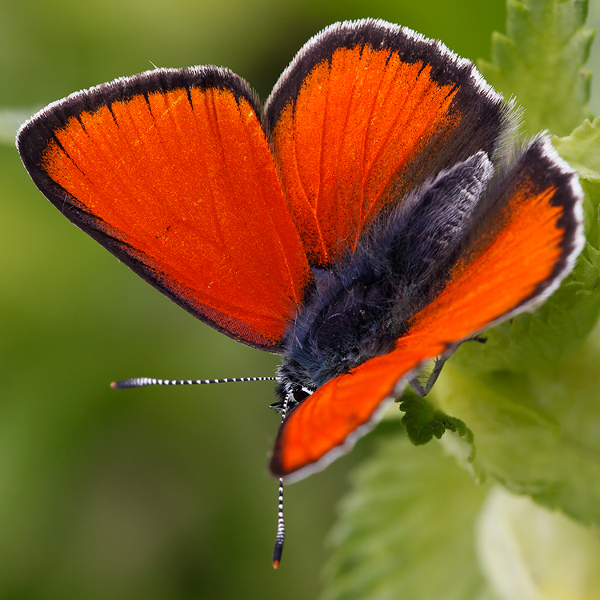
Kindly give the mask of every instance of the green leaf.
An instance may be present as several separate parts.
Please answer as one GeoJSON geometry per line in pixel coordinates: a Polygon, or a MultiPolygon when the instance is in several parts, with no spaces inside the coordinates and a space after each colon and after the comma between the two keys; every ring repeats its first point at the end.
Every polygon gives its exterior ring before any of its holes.
{"type": "Polygon", "coordinates": [[[342,502],[338,521],[328,539],[333,549],[325,570],[325,590],[320,600],[488,600],[532,598],[597,598],[600,583],[598,560],[600,553],[600,537],[597,531],[582,527],[559,512],[546,510],[526,497],[513,495],[498,486],[477,485],[435,442],[415,449],[404,436],[387,437],[379,439],[375,453],[353,473],[352,489],[342,502]]]}
{"type": "Polygon", "coordinates": [[[507,371],[471,374],[447,364],[436,386],[434,398],[440,409],[464,421],[472,431],[477,445],[477,453],[470,466],[480,478],[490,478],[500,482],[514,492],[528,494],[547,507],[558,508],[582,523],[600,525],[600,438],[598,431],[600,420],[600,403],[597,398],[600,387],[600,329],[597,329],[575,353],[556,362],[551,369],[518,373],[507,371]]]}
{"type": "Polygon", "coordinates": [[[480,573],[475,552],[475,530],[477,517],[487,492],[487,486],[476,486],[467,472],[460,468],[452,458],[444,454],[437,442],[416,448],[405,437],[387,439],[379,445],[377,452],[362,464],[354,474],[352,491],[342,500],[340,517],[330,536],[330,544],[335,546],[325,572],[326,588],[321,600],[387,600],[391,599],[414,600],[477,600],[493,598],[480,573]]]}
{"type": "Polygon", "coordinates": [[[471,454],[474,455],[473,434],[461,420],[447,415],[432,405],[424,398],[418,396],[408,387],[399,401],[399,409],[405,413],[402,420],[411,442],[416,445],[422,445],[428,442],[434,437],[440,439],[446,430],[453,432],[464,438],[466,442],[470,444],[472,448],[471,454]]]}
{"type": "Polygon", "coordinates": [[[553,144],[559,153],[573,168],[577,170],[581,178],[594,183],[600,183],[600,117],[596,117],[593,122],[585,120],[582,125],[576,128],[569,136],[561,138],[553,136],[553,144]]]}
{"type": "Polygon", "coordinates": [[[507,98],[516,96],[518,103],[525,108],[525,124],[532,135],[546,128],[559,135],[566,135],[591,114],[587,105],[590,92],[591,74],[582,68],[587,59],[594,34],[592,30],[582,28],[587,15],[587,0],[507,0],[507,34],[493,33],[491,62],[479,61],[478,66],[487,81],[507,98]]]}
{"type": "Polygon", "coordinates": [[[579,154],[579,161],[588,171],[588,179],[581,179],[585,194],[584,207],[587,242],[574,270],[555,294],[536,313],[522,315],[485,333],[487,344],[465,343],[449,361],[430,398],[441,410],[464,421],[472,431],[477,444],[477,455],[469,465],[479,477],[496,479],[515,492],[528,494],[550,508],[558,507],[583,524],[600,524],[600,439],[596,430],[600,417],[600,405],[597,391],[600,387],[600,328],[582,342],[597,321],[600,308],[600,229],[599,222],[600,184],[593,174],[599,123],[585,124],[559,143],[559,150],[568,158],[574,158],[576,141],[587,145],[587,151],[579,154]]]}

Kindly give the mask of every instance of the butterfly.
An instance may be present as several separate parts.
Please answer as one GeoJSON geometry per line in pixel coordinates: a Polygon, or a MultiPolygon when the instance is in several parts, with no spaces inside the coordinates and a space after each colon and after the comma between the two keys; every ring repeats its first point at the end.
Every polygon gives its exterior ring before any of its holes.
{"type": "Polygon", "coordinates": [[[471,62],[452,53],[443,44],[396,25],[370,19],[333,24],[307,42],[280,77],[264,107],[247,83],[228,69],[206,66],[181,69],[157,69],[78,92],[43,109],[21,127],[16,142],[24,164],[37,187],[63,214],[161,292],[202,321],[241,343],[282,356],[276,383],[277,407],[285,413],[271,458],[270,469],[275,476],[297,479],[325,466],[367,432],[424,362],[435,357],[446,358],[465,340],[493,324],[539,305],[552,293],[572,267],[582,245],[582,193],[575,173],[557,156],[546,134],[520,142],[516,112],[483,80],[471,62]]]}

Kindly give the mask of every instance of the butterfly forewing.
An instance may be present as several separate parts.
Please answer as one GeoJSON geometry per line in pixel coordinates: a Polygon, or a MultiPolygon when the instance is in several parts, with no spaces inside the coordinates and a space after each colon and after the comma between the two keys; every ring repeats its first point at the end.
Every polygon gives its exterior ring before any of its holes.
{"type": "Polygon", "coordinates": [[[25,165],[42,191],[64,214],[160,290],[196,316],[238,340],[265,349],[277,350],[293,308],[300,303],[311,275],[300,238],[290,216],[267,140],[259,120],[260,108],[245,82],[228,71],[210,67],[184,70],[156,70],[79,93],[42,111],[20,130],[18,142],[25,165]]]}
{"type": "Polygon", "coordinates": [[[311,263],[316,266],[325,267],[356,246],[357,239],[379,213],[400,203],[404,195],[441,171],[481,150],[493,155],[508,119],[507,110],[500,97],[485,84],[470,62],[455,56],[440,43],[427,40],[407,29],[377,21],[368,20],[331,26],[308,42],[282,76],[266,104],[266,119],[272,133],[274,150],[292,213],[299,228],[311,263]]]}

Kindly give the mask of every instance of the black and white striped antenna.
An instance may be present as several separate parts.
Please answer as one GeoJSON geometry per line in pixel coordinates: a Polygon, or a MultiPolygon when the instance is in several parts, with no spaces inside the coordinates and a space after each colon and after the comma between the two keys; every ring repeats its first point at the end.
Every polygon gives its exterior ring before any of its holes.
{"type": "MultiPolygon", "coordinates": [[[[279,477],[278,498],[278,521],[275,545],[274,547],[272,563],[274,569],[278,569],[281,559],[285,537],[285,527],[283,509],[283,478],[279,477]]],[[[286,417],[288,406],[288,395],[286,395],[282,408],[282,424],[286,417]]]]}
{"type": "Polygon", "coordinates": [[[268,376],[264,377],[250,377],[230,378],[199,380],[167,380],[144,377],[118,381],[113,382],[110,384],[113,389],[124,389],[156,385],[170,386],[187,385],[197,385],[223,383],[249,382],[266,381],[277,381],[277,376],[268,376]]]}
{"type": "MultiPolygon", "coordinates": [[[[263,377],[249,377],[195,380],[167,380],[143,377],[117,381],[110,384],[113,389],[125,389],[156,385],[161,386],[196,385],[226,383],[268,381],[277,381],[277,376],[267,376],[263,377]]],[[[285,537],[285,527],[283,511],[283,479],[279,477],[278,488],[278,520],[276,538],[273,554],[272,564],[275,569],[279,567],[281,559],[285,537]]],[[[282,408],[282,424],[286,417],[288,406],[288,397],[286,396],[282,408]]]]}

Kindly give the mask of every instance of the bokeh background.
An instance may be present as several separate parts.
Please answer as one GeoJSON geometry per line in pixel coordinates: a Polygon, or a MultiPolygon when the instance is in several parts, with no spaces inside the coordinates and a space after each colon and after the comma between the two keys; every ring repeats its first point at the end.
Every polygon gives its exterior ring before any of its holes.
{"type": "MultiPolygon", "coordinates": [[[[111,380],[145,375],[164,378],[195,378],[273,375],[277,358],[245,347],[209,329],[156,292],[66,220],[37,191],[23,169],[12,143],[0,144],[0,599],[232,599],[309,599],[319,595],[321,569],[327,555],[326,536],[335,516],[335,505],[347,486],[347,472],[369,449],[369,439],[324,472],[286,488],[287,541],[280,571],[274,572],[269,562],[276,528],[277,483],[267,474],[267,458],[278,424],[278,416],[267,407],[273,396],[269,382],[195,388],[152,388],[115,392],[107,386],[111,380]]],[[[489,57],[491,31],[504,29],[504,0],[345,0],[220,0],[0,0],[0,109],[13,109],[25,115],[76,90],[151,68],[211,64],[227,66],[248,80],[263,99],[300,46],[321,28],[337,20],[374,17],[406,25],[430,37],[439,38],[459,54],[473,59],[489,57]]]]}

